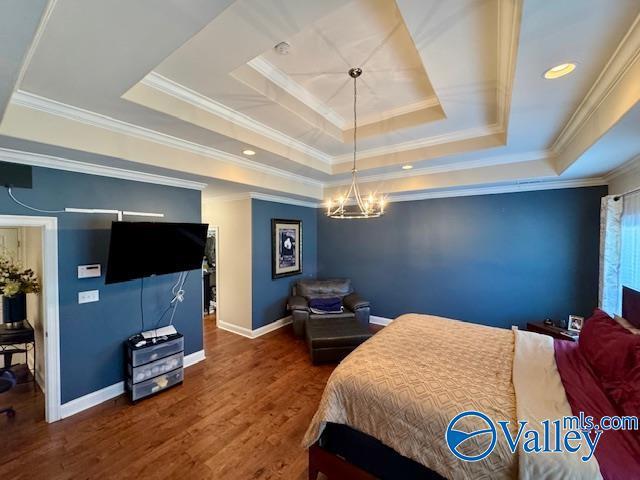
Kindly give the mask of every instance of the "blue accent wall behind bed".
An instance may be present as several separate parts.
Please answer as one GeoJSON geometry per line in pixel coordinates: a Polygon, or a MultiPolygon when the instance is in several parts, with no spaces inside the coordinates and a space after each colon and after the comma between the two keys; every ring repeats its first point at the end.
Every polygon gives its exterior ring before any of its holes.
{"type": "Polygon", "coordinates": [[[508,327],[515,324],[524,327],[527,321],[541,321],[548,317],[559,318],[572,314],[588,315],[597,303],[598,278],[600,198],[608,192],[606,187],[578,188],[424,200],[389,204],[387,215],[379,219],[363,220],[333,220],[325,217],[322,210],[318,210],[318,269],[320,277],[351,277],[357,291],[372,302],[372,315],[392,318],[411,312],[427,313],[495,326],[508,327]]]}
{"type": "MultiPolygon", "coordinates": [[[[109,285],[104,284],[110,229],[114,216],[64,213],[55,215],[58,219],[58,229],[61,377],[61,390],[63,403],[124,380],[123,340],[142,329],[141,321],[139,280],[109,285]],[[77,265],[100,263],[103,268],[103,277],[94,279],[77,279],[77,265]],[[94,289],[100,290],[100,302],[80,305],[77,301],[77,292],[94,289]]],[[[201,222],[201,195],[199,191],[35,167],[33,171],[33,189],[15,189],[15,194],[22,202],[43,209],[57,210],[66,207],[114,209],[165,213],[165,218],[159,221],[201,222]]],[[[185,354],[202,350],[202,309],[201,272],[197,270],[190,273],[185,288],[185,301],[178,307],[174,324],[185,337],[185,354]]],[[[144,299],[145,317],[145,328],[152,328],[172,297],[170,291],[179,274],[171,274],[145,279],[144,299]]],[[[0,188],[0,214],[51,216],[30,211],[11,201],[4,188],[0,188]]],[[[143,221],[148,219],[129,216],[129,221],[143,221]]]]}

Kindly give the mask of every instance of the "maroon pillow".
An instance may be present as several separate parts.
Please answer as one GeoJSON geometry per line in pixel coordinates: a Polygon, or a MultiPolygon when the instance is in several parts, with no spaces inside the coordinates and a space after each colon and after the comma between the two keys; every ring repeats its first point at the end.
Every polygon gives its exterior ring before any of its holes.
{"type": "Polygon", "coordinates": [[[640,292],[639,292],[627,287],[623,287],[622,304],[622,316],[630,322],[635,328],[640,328],[640,292]]]}
{"type": "Polygon", "coordinates": [[[579,348],[598,377],[605,391],[612,401],[627,415],[640,415],[640,336],[635,335],[623,327],[603,311],[596,308],[593,315],[585,323],[579,339],[579,348]]]}

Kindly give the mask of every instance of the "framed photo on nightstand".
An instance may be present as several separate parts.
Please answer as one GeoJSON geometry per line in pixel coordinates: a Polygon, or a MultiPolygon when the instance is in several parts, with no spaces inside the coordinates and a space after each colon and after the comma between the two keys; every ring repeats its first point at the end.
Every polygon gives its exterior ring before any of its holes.
{"type": "Polygon", "coordinates": [[[577,332],[579,333],[582,330],[584,322],[584,317],[583,317],[572,315],[569,316],[568,324],[568,328],[566,328],[570,331],[577,332]]]}

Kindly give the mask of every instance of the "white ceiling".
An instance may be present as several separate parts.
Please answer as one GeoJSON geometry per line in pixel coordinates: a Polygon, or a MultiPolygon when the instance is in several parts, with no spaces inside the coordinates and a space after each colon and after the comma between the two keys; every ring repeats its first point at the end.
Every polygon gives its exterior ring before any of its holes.
{"type": "Polygon", "coordinates": [[[267,61],[280,70],[319,101],[338,114],[349,128],[353,117],[353,95],[351,78],[346,74],[351,67],[361,67],[365,73],[359,79],[358,111],[359,123],[363,125],[391,116],[386,112],[403,109],[429,100],[438,103],[412,39],[394,2],[386,0],[356,0],[330,13],[287,40],[293,47],[288,55],[280,55],[272,47],[258,57],[267,61]]]}
{"type": "Polygon", "coordinates": [[[1,121],[6,106],[17,83],[19,83],[24,72],[23,67],[25,58],[30,55],[30,48],[41,18],[45,10],[46,0],[41,0],[26,2],[22,0],[6,0],[0,7],[0,45],[2,45],[2,57],[0,63],[0,119],[1,121]]]}
{"type": "Polygon", "coordinates": [[[624,164],[633,160],[637,157],[640,161],[640,102],[635,107],[625,114],[620,121],[603,136],[568,169],[566,174],[575,178],[602,176],[624,164]]]}
{"type": "MultiPolygon", "coordinates": [[[[11,68],[0,69],[0,104],[14,92],[0,125],[0,134],[124,159],[144,168],[169,168],[179,175],[193,175],[253,191],[275,192],[318,200],[349,179],[353,86],[345,71],[356,65],[365,71],[359,82],[358,171],[364,183],[389,194],[525,181],[601,177],[640,153],[637,133],[639,92],[624,85],[640,84],[640,0],[566,0],[551,3],[539,0],[323,0],[140,0],[133,2],[122,0],[51,0],[40,28],[36,30],[45,3],[11,19],[17,37],[8,39],[14,59],[11,68]],[[547,68],[569,60],[579,65],[572,75],[551,82],[541,76],[547,68]],[[290,55],[278,55],[272,47],[283,40],[291,44],[290,55]],[[241,154],[247,147],[258,153],[249,159],[241,154]],[[407,162],[415,167],[407,173],[399,168],[407,162]]],[[[6,19],[11,6],[0,5],[0,18],[6,19]]]]}

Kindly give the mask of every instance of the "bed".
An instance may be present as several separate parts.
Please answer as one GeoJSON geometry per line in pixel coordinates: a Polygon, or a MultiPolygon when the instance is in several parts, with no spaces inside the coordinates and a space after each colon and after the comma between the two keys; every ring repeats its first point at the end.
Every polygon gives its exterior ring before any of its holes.
{"type": "MultiPolygon", "coordinates": [[[[604,479],[631,478],[631,471],[640,477],[640,445],[637,432],[605,432],[590,460],[584,463],[579,457],[590,454],[584,444],[577,454],[565,452],[544,455],[522,453],[522,442],[514,454],[505,441],[498,441],[489,456],[479,461],[464,462],[452,454],[444,438],[448,424],[459,413],[469,410],[483,412],[495,421],[509,421],[508,428],[512,437],[516,436],[516,422],[525,420],[543,436],[541,420],[588,413],[597,419],[606,414],[617,415],[622,407],[613,402],[605,381],[596,374],[578,345],[531,332],[494,328],[428,315],[409,314],[400,317],[358,348],[337,367],[329,380],[318,408],[302,442],[309,450],[309,478],[315,478],[319,470],[331,478],[474,479],[532,479],[547,478],[604,479]]],[[[466,441],[464,447],[469,452],[487,450],[488,435],[480,435],[466,441]]],[[[591,324],[614,331],[609,321],[623,328],[601,311],[603,318],[591,324]]],[[[640,337],[624,330],[631,338],[628,349],[640,348],[640,337]]],[[[597,342],[585,342],[585,348],[601,349],[597,342]]],[[[471,417],[468,429],[480,428],[471,417]]],[[[627,402],[632,411],[637,404],[627,402]]],[[[590,336],[602,335],[598,330],[590,336]]]]}

